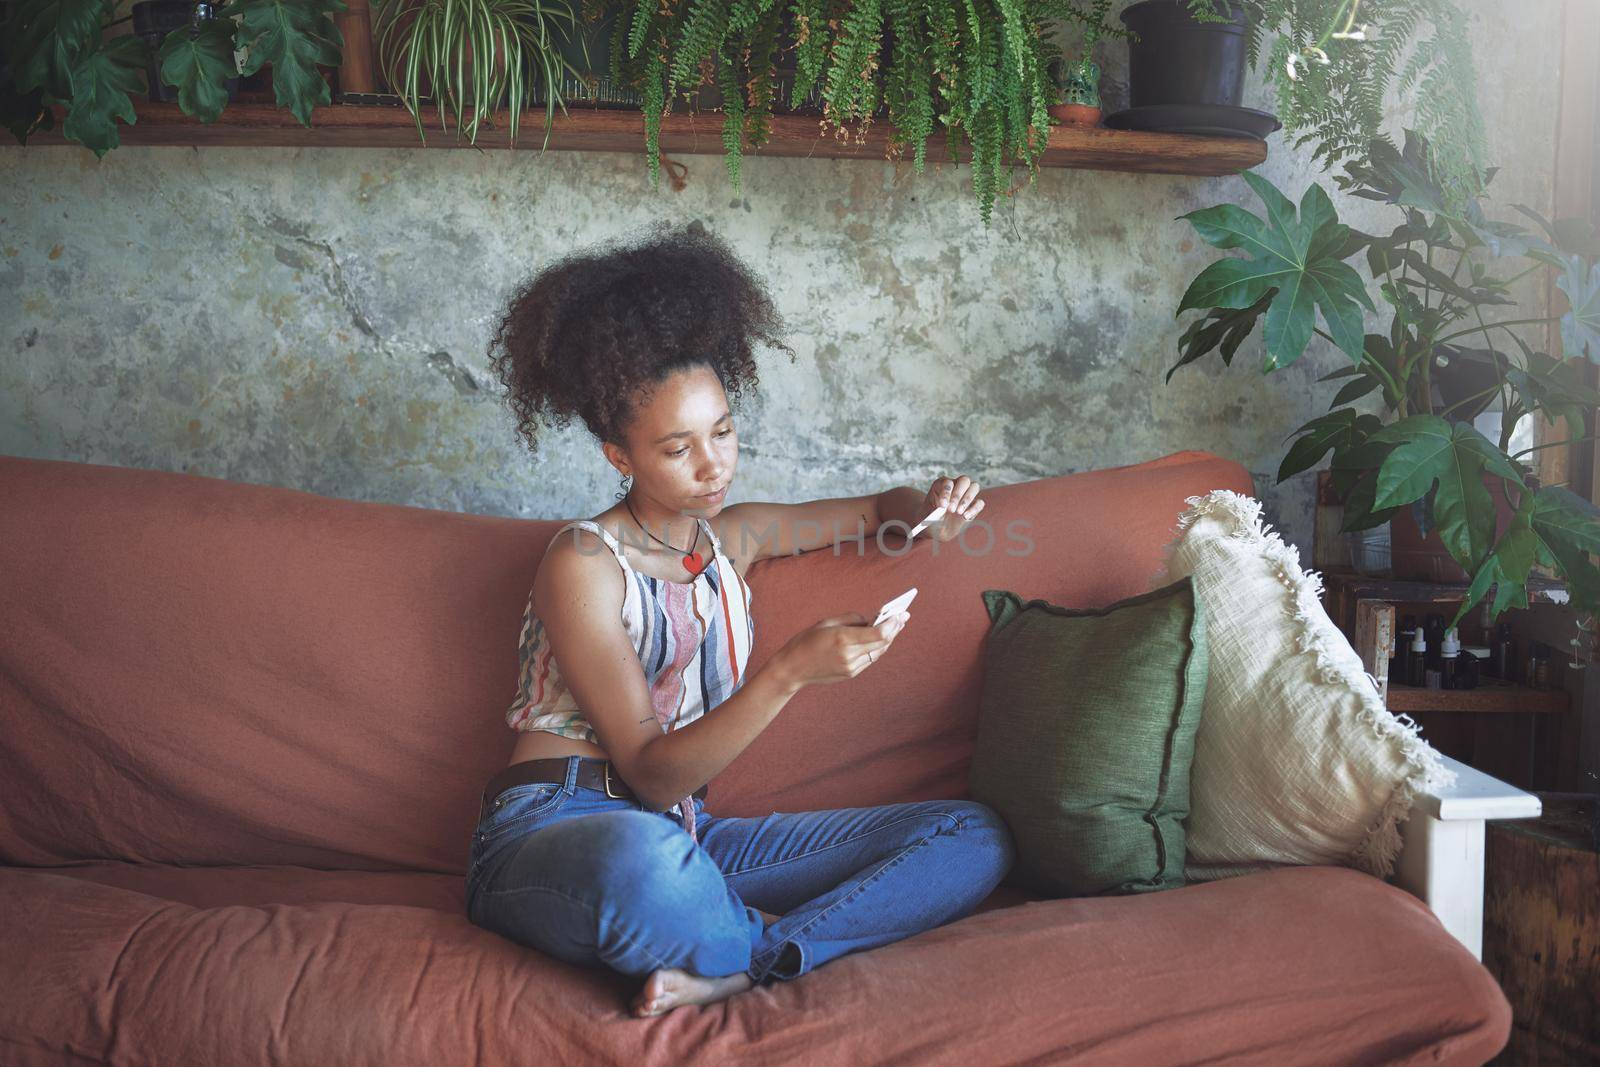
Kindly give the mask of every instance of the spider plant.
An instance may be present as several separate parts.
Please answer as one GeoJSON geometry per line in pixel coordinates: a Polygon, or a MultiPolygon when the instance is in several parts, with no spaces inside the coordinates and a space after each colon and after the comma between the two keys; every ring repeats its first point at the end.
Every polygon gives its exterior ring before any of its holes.
{"type": "Polygon", "coordinates": [[[378,52],[388,83],[414,117],[420,138],[426,142],[420,113],[425,84],[438,110],[441,129],[446,129],[446,107],[453,113],[458,140],[464,132],[475,146],[480,123],[488,122],[503,99],[507,104],[510,144],[515,146],[524,104],[543,84],[545,104],[545,135],[541,150],[547,148],[556,106],[567,112],[558,90],[565,71],[579,73],[560,53],[557,32],[570,33],[576,26],[576,16],[568,0],[376,0],[375,26],[378,52]],[[470,119],[463,118],[470,103],[470,119]]]}

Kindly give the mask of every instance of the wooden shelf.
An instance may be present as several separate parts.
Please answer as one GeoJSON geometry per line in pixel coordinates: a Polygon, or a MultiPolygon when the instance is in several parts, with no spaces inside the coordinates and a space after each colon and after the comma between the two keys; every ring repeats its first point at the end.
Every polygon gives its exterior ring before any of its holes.
{"type": "Polygon", "coordinates": [[[1387,707],[1394,712],[1547,713],[1560,713],[1569,710],[1569,694],[1564,690],[1536,689],[1518,685],[1485,684],[1481,679],[1478,688],[1461,690],[1432,689],[1398,684],[1390,679],[1387,691],[1387,707]]]}
{"type": "MultiPolygon", "coordinates": [[[[271,103],[236,101],[228,105],[217,122],[207,125],[183,113],[177,104],[136,99],[134,124],[116,124],[123,145],[342,147],[473,147],[442,129],[431,105],[423,109],[426,144],[419,140],[411,114],[396,106],[342,104],[313,108],[311,127],[302,126],[288,110],[271,103]]],[[[1205,176],[1233,175],[1265,160],[1266,142],[1247,137],[1235,138],[1054,126],[1041,166],[1205,176]]],[[[770,117],[770,141],[746,156],[885,159],[888,119],[876,119],[859,145],[852,125],[847,141],[820,130],[818,115],[777,113],[770,117]]],[[[636,110],[568,104],[568,115],[556,111],[548,146],[551,150],[621,152],[639,156],[643,166],[644,117],[636,110]]],[[[659,142],[664,155],[723,155],[721,111],[675,112],[663,117],[659,142]]],[[[543,106],[523,113],[516,148],[538,150],[545,139],[543,106]]],[[[478,148],[508,148],[503,111],[496,118],[497,127],[480,129],[478,148]]],[[[72,144],[61,135],[65,106],[54,105],[56,128],[30,135],[29,144],[72,144]]],[[[927,141],[927,169],[946,160],[942,133],[927,141]]],[[[970,163],[970,146],[960,147],[961,161],[970,163]]],[[[909,152],[900,161],[910,166],[909,152]]]]}
{"type": "MultiPolygon", "coordinates": [[[[1349,599],[1365,599],[1382,600],[1393,603],[1446,603],[1464,600],[1470,586],[1465,582],[1438,582],[1370,576],[1343,569],[1330,569],[1322,572],[1324,588],[1336,585],[1349,599]]],[[[1562,580],[1532,574],[1526,584],[1530,606],[1537,603],[1564,604],[1568,602],[1568,592],[1562,580]]]]}

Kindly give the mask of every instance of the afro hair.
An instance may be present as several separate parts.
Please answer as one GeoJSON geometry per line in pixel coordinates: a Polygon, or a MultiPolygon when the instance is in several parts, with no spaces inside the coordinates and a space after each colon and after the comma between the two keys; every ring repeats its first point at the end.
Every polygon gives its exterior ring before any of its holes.
{"type": "Polygon", "coordinates": [[[490,365],[504,386],[528,451],[536,453],[540,421],[560,430],[579,417],[598,440],[623,445],[633,411],[670,375],[695,366],[710,367],[732,399],[760,386],[752,346],[757,340],[795,355],[781,340],[784,325],[763,285],[722,241],[697,220],[680,229],[656,222],[648,239],[624,248],[613,242],[561,258],[518,287],[489,344],[490,365]]]}

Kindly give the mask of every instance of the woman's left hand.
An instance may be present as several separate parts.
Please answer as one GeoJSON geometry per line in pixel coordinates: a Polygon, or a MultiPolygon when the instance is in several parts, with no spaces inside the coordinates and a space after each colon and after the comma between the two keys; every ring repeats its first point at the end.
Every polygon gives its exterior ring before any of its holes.
{"type": "Polygon", "coordinates": [[[928,531],[934,539],[940,542],[947,542],[957,537],[985,506],[985,501],[978,499],[980,484],[963,475],[955,478],[945,477],[935,480],[924,503],[924,515],[943,505],[947,509],[941,520],[930,525],[928,531]]]}

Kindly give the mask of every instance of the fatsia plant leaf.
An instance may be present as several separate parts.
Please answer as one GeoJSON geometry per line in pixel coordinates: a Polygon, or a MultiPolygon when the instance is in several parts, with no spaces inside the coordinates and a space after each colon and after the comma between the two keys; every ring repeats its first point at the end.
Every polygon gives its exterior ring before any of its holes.
{"type": "Polygon", "coordinates": [[[1354,361],[1360,361],[1363,346],[1362,307],[1375,311],[1358,272],[1337,257],[1356,250],[1325,192],[1315,182],[1307,188],[1298,210],[1270,181],[1248,170],[1241,175],[1267,207],[1266,220],[1234,204],[1224,204],[1184,214],[1202,238],[1217,248],[1246,250],[1251,259],[1225,258],[1212,264],[1193,280],[1177,309],[1249,308],[1271,292],[1265,323],[1267,355],[1264,369],[1270,371],[1290,364],[1301,356],[1314,331],[1319,310],[1336,345],[1354,361]]]}
{"type": "Polygon", "coordinates": [[[1482,477],[1486,470],[1522,486],[1521,475],[1502,452],[1467,423],[1452,423],[1431,414],[1406,418],[1370,436],[1372,441],[1398,443],[1379,468],[1374,497],[1374,508],[1395,507],[1423,498],[1437,482],[1431,509],[1443,543],[1454,559],[1470,571],[1476,570],[1489,552],[1495,533],[1496,508],[1482,477]]]}
{"type": "Polygon", "coordinates": [[[1539,553],[1539,541],[1531,522],[1537,495],[1525,492],[1506,532],[1473,576],[1467,595],[1450,624],[1455,626],[1487,592],[1492,584],[1496,594],[1490,606],[1491,618],[1496,617],[1507,607],[1527,608],[1526,580],[1539,553]]]}
{"type": "Polygon", "coordinates": [[[1530,523],[1537,538],[1540,562],[1554,562],[1564,574],[1574,601],[1585,610],[1594,611],[1600,603],[1600,571],[1590,559],[1588,553],[1600,552],[1600,509],[1571,491],[1560,487],[1541,487],[1537,492],[1530,523]]]}
{"type": "Polygon", "coordinates": [[[63,125],[63,135],[89,148],[99,157],[121,144],[114,119],[119,118],[130,125],[137,121],[130,93],[145,91],[145,71],[149,49],[143,38],[127,35],[104,40],[98,48],[79,59],[72,69],[70,100],[51,101],[69,104],[69,109],[63,125]]]}
{"type": "Polygon", "coordinates": [[[40,87],[57,102],[68,102],[72,94],[72,73],[80,60],[95,49],[100,39],[104,15],[115,0],[17,0],[5,23],[16,33],[5,45],[17,91],[25,93],[40,87]]]}
{"type": "Polygon", "coordinates": [[[272,63],[275,99],[279,106],[287,107],[303,125],[309,126],[312,107],[331,103],[331,90],[316,65],[337,66],[341,63],[342,34],[330,18],[331,13],[347,10],[343,0],[234,0],[219,13],[222,19],[241,17],[237,40],[249,46],[248,56],[240,72],[244,77],[254,74],[266,63],[272,63]]]}
{"type": "Polygon", "coordinates": [[[1590,265],[1581,256],[1573,255],[1565,259],[1565,272],[1555,283],[1568,297],[1571,307],[1559,320],[1564,353],[1570,358],[1586,354],[1591,362],[1600,364],[1600,264],[1590,265]]]}
{"type": "Polygon", "coordinates": [[[228,102],[227,81],[238,73],[234,55],[234,24],[231,20],[207,19],[199,24],[197,33],[177,32],[168,34],[158,53],[160,75],[163,82],[178,89],[180,109],[204,123],[215,122],[228,102]]]}
{"type": "Polygon", "coordinates": [[[1177,369],[1202,357],[1214,349],[1218,351],[1225,365],[1229,365],[1240,344],[1253,330],[1260,316],[1265,313],[1271,298],[1269,293],[1248,307],[1238,309],[1214,307],[1204,316],[1190,324],[1181,335],[1179,343],[1181,358],[1167,371],[1166,382],[1170,380],[1177,369]]]}

